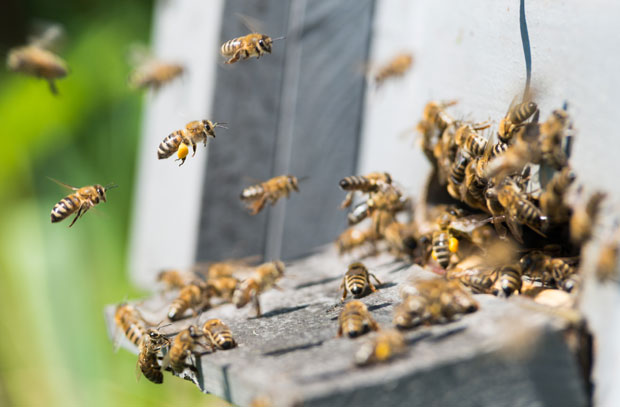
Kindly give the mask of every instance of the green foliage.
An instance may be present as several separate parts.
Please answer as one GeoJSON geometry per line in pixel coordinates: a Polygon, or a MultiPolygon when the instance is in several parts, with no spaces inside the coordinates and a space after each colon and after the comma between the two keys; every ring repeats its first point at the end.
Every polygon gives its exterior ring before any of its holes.
{"type": "MultiPolygon", "coordinates": [[[[104,305],[143,295],[131,287],[128,281],[126,253],[129,218],[133,196],[134,172],[141,116],[141,95],[128,89],[126,81],[129,70],[125,58],[128,45],[136,41],[145,42],[151,15],[150,6],[143,3],[122,2],[101,4],[98,9],[84,17],[67,6],[54,18],[67,14],[69,42],[62,53],[71,68],[70,76],[56,83],[61,95],[53,97],[44,81],[6,72],[0,73],[0,128],[2,132],[2,147],[0,151],[0,312],[0,334],[4,341],[0,349],[0,405],[41,405],[78,406],[142,405],[149,406],[205,404],[205,397],[193,385],[167,375],[163,387],[143,379],[136,384],[135,373],[136,357],[122,350],[115,354],[102,317],[104,305]],[[68,229],[69,221],[51,225],[49,215],[52,206],[68,192],[49,180],[48,176],[76,186],[114,182],[120,186],[108,193],[108,202],[101,204],[68,229]]],[[[28,4],[35,10],[46,12],[54,2],[41,1],[28,4]]]]}

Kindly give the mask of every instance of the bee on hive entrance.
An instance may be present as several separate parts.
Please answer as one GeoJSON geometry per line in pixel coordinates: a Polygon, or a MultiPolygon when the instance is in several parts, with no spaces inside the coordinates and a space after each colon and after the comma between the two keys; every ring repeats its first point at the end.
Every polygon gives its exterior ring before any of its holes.
{"type": "Polygon", "coordinates": [[[376,289],[370,280],[371,275],[380,286],[381,283],[374,274],[368,272],[367,268],[361,262],[356,262],[351,264],[350,264],[340,286],[343,291],[341,301],[345,301],[348,291],[356,298],[359,298],[365,295],[367,291],[376,292],[376,289]]]}
{"type": "Polygon", "coordinates": [[[354,300],[346,304],[345,305],[340,314],[338,322],[338,337],[340,337],[344,334],[350,338],[354,338],[362,335],[366,333],[370,330],[379,330],[379,327],[372,317],[365,304],[358,300],[354,300]]]}

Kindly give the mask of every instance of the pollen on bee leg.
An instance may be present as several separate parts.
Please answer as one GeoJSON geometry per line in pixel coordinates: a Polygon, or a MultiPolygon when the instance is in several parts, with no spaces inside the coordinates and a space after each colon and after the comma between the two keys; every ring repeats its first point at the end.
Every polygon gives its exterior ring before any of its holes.
{"type": "Polygon", "coordinates": [[[459,243],[458,239],[454,238],[455,237],[450,237],[449,242],[449,251],[453,253],[457,252],[458,250],[459,243]]]}
{"type": "Polygon", "coordinates": [[[189,148],[188,147],[185,143],[181,143],[177,151],[177,155],[179,160],[184,160],[187,156],[189,152],[189,148]]]}

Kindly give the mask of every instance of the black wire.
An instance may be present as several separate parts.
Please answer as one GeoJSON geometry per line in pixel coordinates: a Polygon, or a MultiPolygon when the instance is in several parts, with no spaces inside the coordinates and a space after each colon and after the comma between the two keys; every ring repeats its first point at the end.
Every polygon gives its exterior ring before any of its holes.
{"type": "Polygon", "coordinates": [[[525,60],[526,70],[526,82],[523,99],[526,99],[529,93],[531,77],[531,64],[532,66],[530,43],[527,26],[525,14],[525,8],[524,4],[525,0],[520,0],[520,29],[523,48],[525,60]]]}

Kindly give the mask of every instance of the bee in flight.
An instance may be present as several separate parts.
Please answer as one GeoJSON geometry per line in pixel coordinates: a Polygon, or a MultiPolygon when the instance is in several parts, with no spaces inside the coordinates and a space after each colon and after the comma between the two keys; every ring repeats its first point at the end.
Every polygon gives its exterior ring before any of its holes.
{"type": "Polygon", "coordinates": [[[128,80],[129,86],[134,89],[144,89],[150,87],[155,90],[177,78],[185,72],[184,66],[175,62],[161,60],[155,57],[144,45],[136,44],[131,44],[128,58],[130,63],[134,68],[130,74],[128,80]]]}
{"type": "Polygon", "coordinates": [[[48,82],[51,92],[56,95],[58,91],[55,85],[55,80],[65,77],[68,73],[69,69],[65,61],[57,55],[48,49],[62,34],[62,29],[58,26],[54,25],[49,27],[40,37],[34,39],[30,44],[10,50],[7,59],[7,66],[9,70],[44,79],[48,82]]]}
{"type": "Polygon", "coordinates": [[[189,146],[191,145],[193,152],[192,157],[196,155],[197,145],[201,140],[206,148],[208,136],[215,138],[215,127],[227,128],[222,123],[214,122],[207,120],[201,120],[199,121],[192,121],[187,124],[184,129],[177,130],[167,136],[160,144],[158,148],[158,159],[165,159],[170,157],[176,152],[178,157],[176,161],[181,161],[179,166],[183,165],[189,152],[189,146]]]}
{"type": "Polygon", "coordinates": [[[377,88],[381,86],[388,78],[403,76],[410,68],[413,62],[413,57],[411,53],[401,53],[392,58],[387,64],[377,70],[374,76],[374,83],[377,88]]]}
{"type": "Polygon", "coordinates": [[[51,212],[51,222],[54,223],[62,221],[74,213],[78,212],[69,226],[70,227],[92,207],[93,207],[101,201],[106,202],[106,191],[118,186],[113,184],[104,187],[104,186],[97,184],[80,188],[73,187],[56,180],[49,178],[53,181],[76,192],[67,196],[59,201],[53,208],[51,212]]]}
{"type": "Polygon", "coordinates": [[[251,57],[255,57],[258,59],[265,53],[271,53],[272,49],[272,42],[283,39],[285,37],[272,38],[266,35],[257,33],[252,33],[245,36],[232,39],[226,42],[221,46],[220,51],[221,55],[227,59],[226,64],[232,64],[238,61],[242,58],[247,59],[251,57]]]}
{"type": "Polygon", "coordinates": [[[262,210],[268,200],[273,206],[280,198],[289,196],[290,192],[294,190],[299,192],[298,185],[298,180],[295,176],[289,175],[280,175],[257,185],[251,186],[244,189],[240,195],[240,199],[245,202],[250,211],[251,215],[255,215],[262,210]]]}

